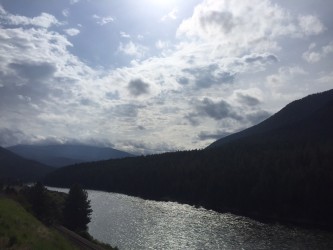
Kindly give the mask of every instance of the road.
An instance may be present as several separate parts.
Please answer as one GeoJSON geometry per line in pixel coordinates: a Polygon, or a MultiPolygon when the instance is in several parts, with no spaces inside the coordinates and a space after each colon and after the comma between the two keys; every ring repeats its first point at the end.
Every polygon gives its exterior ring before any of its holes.
{"type": "Polygon", "coordinates": [[[53,227],[58,231],[73,243],[80,249],[85,250],[103,250],[105,249],[97,245],[82,237],[70,230],[62,226],[58,225],[53,227]]]}

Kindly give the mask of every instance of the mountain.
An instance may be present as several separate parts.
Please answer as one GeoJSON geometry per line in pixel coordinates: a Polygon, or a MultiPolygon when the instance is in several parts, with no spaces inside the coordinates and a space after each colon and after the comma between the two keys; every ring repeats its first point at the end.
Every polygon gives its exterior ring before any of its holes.
{"type": "Polygon", "coordinates": [[[61,167],[78,163],[95,161],[111,159],[129,157],[133,156],[131,154],[111,148],[82,145],[76,145],[61,144],[57,145],[18,145],[6,148],[16,154],[28,159],[32,159],[47,165],[57,167],[61,167]]]}
{"type": "MultiPolygon", "coordinates": [[[[217,147],[236,140],[252,136],[261,135],[271,132],[275,132],[284,128],[288,131],[288,127],[297,125],[298,127],[302,128],[302,121],[306,120],[309,122],[313,121],[318,123],[316,119],[308,119],[320,109],[321,109],[330,102],[332,102],[333,90],[329,90],[318,94],[314,94],[293,102],[289,104],[281,110],[272,116],[257,125],[244,130],[225,137],[216,141],[206,148],[210,148],[217,147]]],[[[312,124],[313,129],[316,126],[320,127],[322,124],[312,124]]]]}
{"type": "Polygon", "coordinates": [[[122,193],[137,196],[148,199],[163,200],[171,200],[201,206],[223,212],[229,212],[256,217],[324,225],[333,228],[333,131],[333,90],[309,96],[288,105],[278,113],[262,123],[241,133],[236,134],[218,145],[207,148],[209,149],[170,153],[80,164],[59,169],[47,175],[44,180],[47,185],[68,187],[75,183],[80,183],[86,188],[122,193]]]}
{"type": "Polygon", "coordinates": [[[37,180],[43,177],[54,170],[54,168],[47,166],[35,161],[25,159],[5,149],[0,147],[0,179],[18,179],[26,181],[32,181],[37,180]]]}

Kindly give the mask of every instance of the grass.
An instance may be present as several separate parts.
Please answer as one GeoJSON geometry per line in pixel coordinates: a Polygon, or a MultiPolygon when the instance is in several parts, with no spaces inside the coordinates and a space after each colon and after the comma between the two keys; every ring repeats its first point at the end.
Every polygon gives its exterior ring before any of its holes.
{"type": "Polygon", "coordinates": [[[77,249],[66,239],[57,232],[45,226],[30,214],[18,203],[10,199],[4,197],[0,197],[0,249],[9,249],[42,250],[46,249],[50,250],[63,249],[77,249]]]}

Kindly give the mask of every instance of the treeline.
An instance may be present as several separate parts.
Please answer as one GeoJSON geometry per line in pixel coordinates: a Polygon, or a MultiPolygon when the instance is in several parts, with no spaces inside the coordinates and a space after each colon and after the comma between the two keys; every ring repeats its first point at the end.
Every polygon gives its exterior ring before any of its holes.
{"type": "Polygon", "coordinates": [[[301,142],[289,141],[273,144],[269,141],[265,141],[254,143],[244,141],[240,143],[232,143],[217,149],[196,151],[180,152],[83,164],[59,170],[48,176],[45,181],[50,185],[69,187],[74,182],[79,182],[86,188],[116,192],[158,200],[172,200],[210,208],[219,211],[230,211],[244,214],[265,216],[303,221],[309,221],[333,225],[333,167],[333,143],[311,142],[305,141],[301,142]]]}

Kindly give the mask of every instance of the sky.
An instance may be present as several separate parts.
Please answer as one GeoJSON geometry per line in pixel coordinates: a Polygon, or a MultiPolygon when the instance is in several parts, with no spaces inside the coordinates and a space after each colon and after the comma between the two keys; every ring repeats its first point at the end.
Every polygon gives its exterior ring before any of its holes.
{"type": "Polygon", "coordinates": [[[333,1],[327,0],[132,0],[0,0],[0,146],[6,147],[18,144],[39,144],[78,143],[107,146],[137,154],[147,154],[204,148],[217,139],[259,123],[292,101],[313,93],[333,89],[333,1]]]}

